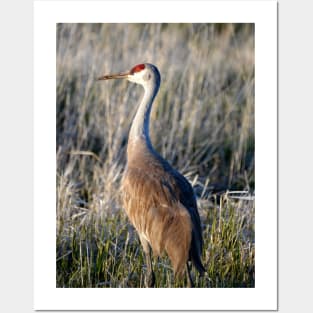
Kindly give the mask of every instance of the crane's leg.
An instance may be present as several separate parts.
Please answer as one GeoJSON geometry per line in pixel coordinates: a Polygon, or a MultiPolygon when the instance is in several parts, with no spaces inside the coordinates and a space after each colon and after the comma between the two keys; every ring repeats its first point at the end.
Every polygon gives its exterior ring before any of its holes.
{"type": "Polygon", "coordinates": [[[142,244],[146,259],[147,271],[146,277],[145,281],[146,287],[154,287],[155,285],[155,275],[153,271],[152,265],[151,248],[148,241],[140,235],[139,235],[141,243],[142,244]]]}
{"type": "Polygon", "coordinates": [[[186,264],[187,281],[187,286],[190,288],[194,287],[194,285],[191,275],[190,270],[191,272],[191,264],[189,264],[188,260],[186,264]]]}

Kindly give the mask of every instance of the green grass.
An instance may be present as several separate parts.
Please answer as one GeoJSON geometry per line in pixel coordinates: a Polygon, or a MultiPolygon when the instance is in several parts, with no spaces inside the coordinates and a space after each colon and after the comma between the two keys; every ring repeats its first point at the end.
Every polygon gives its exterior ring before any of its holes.
{"type": "MultiPolygon", "coordinates": [[[[137,235],[122,211],[106,215],[90,211],[83,210],[67,220],[59,220],[59,235],[57,241],[57,287],[144,287],[145,264],[144,257],[137,235]]],[[[254,287],[254,221],[253,216],[254,208],[249,201],[232,201],[226,193],[219,204],[200,209],[203,223],[204,247],[203,260],[207,273],[202,279],[195,275],[195,281],[198,287],[254,287]]],[[[154,265],[156,272],[157,287],[174,287],[185,286],[186,282],[175,280],[173,276],[168,258],[165,256],[160,258],[155,258],[154,265]]]]}
{"type": "MultiPolygon", "coordinates": [[[[207,273],[204,278],[194,277],[198,287],[254,287],[254,183],[254,25],[205,24],[57,24],[57,142],[56,247],[57,287],[143,287],[146,267],[138,238],[121,205],[120,192],[120,179],[126,163],[125,154],[128,132],[136,106],[142,93],[141,87],[124,81],[96,82],[95,77],[109,73],[127,70],[137,63],[148,62],[156,64],[161,72],[162,80],[160,91],[155,101],[151,118],[151,139],[157,151],[190,180],[197,196],[203,228],[204,243],[203,260],[207,273]],[[245,192],[240,196],[227,190],[239,190],[245,192]]],[[[174,280],[169,259],[165,256],[154,260],[157,282],[157,287],[185,287],[187,282],[174,280]]]]}

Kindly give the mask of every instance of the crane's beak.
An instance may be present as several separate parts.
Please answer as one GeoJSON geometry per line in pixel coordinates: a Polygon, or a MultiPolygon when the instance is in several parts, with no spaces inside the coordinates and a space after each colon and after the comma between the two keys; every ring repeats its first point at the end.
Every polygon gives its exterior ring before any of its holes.
{"type": "Polygon", "coordinates": [[[130,72],[125,72],[123,73],[113,74],[101,76],[102,77],[97,78],[97,80],[102,80],[117,79],[128,78],[130,74],[130,72]]]}

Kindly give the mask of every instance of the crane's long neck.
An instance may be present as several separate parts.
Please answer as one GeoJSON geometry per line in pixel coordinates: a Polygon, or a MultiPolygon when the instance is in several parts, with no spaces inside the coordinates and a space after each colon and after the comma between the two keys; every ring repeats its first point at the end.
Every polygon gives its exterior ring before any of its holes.
{"type": "Polygon", "coordinates": [[[130,131],[129,136],[129,145],[144,144],[150,149],[152,148],[152,144],[151,144],[149,132],[150,116],[152,105],[155,97],[159,89],[159,83],[151,85],[145,86],[145,91],[144,95],[135,115],[130,131]]]}

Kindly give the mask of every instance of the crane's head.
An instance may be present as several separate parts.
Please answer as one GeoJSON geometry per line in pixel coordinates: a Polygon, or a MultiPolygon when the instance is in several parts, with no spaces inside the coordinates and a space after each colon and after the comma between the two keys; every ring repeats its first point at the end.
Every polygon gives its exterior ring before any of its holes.
{"type": "Polygon", "coordinates": [[[135,66],[129,71],[121,73],[115,74],[105,75],[98,78],[98,80],[119,79],[126,79],[130,81],[141,85],[145,88],[149,86],[153,86],[155,85],[159,86],[160,82],[160,74],[157,68],[157,67],[152,64],[146,63],[142,64],[139,64],[135,66]]]}

